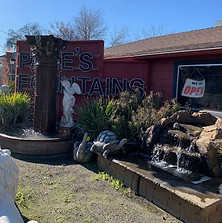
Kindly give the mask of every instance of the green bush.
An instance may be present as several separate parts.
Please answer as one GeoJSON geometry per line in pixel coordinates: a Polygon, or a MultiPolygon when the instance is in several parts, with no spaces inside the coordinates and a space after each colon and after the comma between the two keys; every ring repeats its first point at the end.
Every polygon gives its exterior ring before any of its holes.
{"type": "Polygon", "coordinates": [[[80,126],[80,127],[84,129],[82,130],[88,132],[91,139],[95,139],[99,134],[100,132],[111,128],[111,125],[110,116],[112,113],[113,105],[112,107],[113,100],[108,100],[96,99],[94,100],[87,100],[83,106],[84,107],[78,107],[77,110],[77,121],[80,126]]]}
{"type": "Polygon", "coordinates": [[[135,94],[133,94],[129,92],[122,92],[119,98],[113,101],[113,108],[111,116],[110,114],[110,118],[112,125],[112,129],[111,129],[115,134],[121,138],[134,139],[135,141],[135,129],[131,122],[133,114],[137,111],[138,107],[141,103],[141,99],[138,92],[135,92],[135,94]]]}
{"type": "Polygon", "coordinates": [[[23,119],[25,117],[28,107],[30,104],[30,96],[26,93],[14,92],[16,93],[8,94],[4,94],[0,96],[1,119],[3,125],[6,126],[6,125],[18,122],[19,119],[23,119]]]}
{"type": "Polygon", "coordinates": [[[151,91],[150,95],[146,96],[134,114],[133,114],[131,124],[134,128],[134,132],[137,137],[138,141],[141,138],[143,134],[146,130],[148,128],[156,122],[165,117],[169,117],[170,116],[180,109],[180,107],[178,103],[177,104],[174,98],[170,101],[165,101],[162,106],[158,103],[156,102],[160,101],[161,96],[159,93],[155,94],[154,95],[151,91]]]}
{"type": "Polygon", "coordinates": [[[138,91],[133,94],[129,92],[122,92],[118,99],[109,99],[105,101],[101,99],[97,100],[91,100],[86,102],[85,105],[77,110],[78,116],[79,117],[77,121],[84,131],[88,131],[93,140],[102,130],[110,130],[114,132],[119,138],[126,138],[130,141],[131,140],[136,141],[140,141],[142,135],[145,130],[163,117],[167,117],[179,110],[179,104],[174,101],[176,100],[167,101],[163,103],[161,102],[162,96],[160,93],[155,93],[151,92],[150,94],[146,95],[141,99],[138,91]]]}

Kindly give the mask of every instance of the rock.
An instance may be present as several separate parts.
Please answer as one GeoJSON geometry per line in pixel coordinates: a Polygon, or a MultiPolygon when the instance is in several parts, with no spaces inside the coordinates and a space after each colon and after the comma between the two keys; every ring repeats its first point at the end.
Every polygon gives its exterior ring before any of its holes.
{"type": "Polygon", "coordinates": [[[221,168],[222,156],[219,155],[218,150],[218,149],[222,147],[222,139],[218,139],[214,141],[213,141],[206,137],[200,138],[202,139],[197,140],[197,146],[201,154],[204,155],[204,153],[207,157],[209,162],[209,166],[211,170],[216,177],[222,177],[222,170],[221,168]]]}
{"type": "Polygon", "coordinates": [[[159,136],[160,131],[161,133],[162,126],[160,122],[158,122],[156,123],[147,129],[144,135],[144,139],[143,148],[144,152],[150,154],[151,150],[153,149],[153,145],[156,143],[159,136]]]}
{"type": "Polygon", "coordinates": [[[222,119],[220,118],[218,118],[216,122],[215,123],[215,124],[217,127],[222,129],[222,119]]]}
{"type": "Polygon", "coordinates": [[[193,135],[195,137],[199,136],[201,133],[202,132],[198,130],[194,130],[193,135]]]}
{"type": "Polygon", "coordinates": [[[210,167],[212,170],[212,171],[216,177],[222,177],[222,168],[221,170],[222,155],[221,157],[218,153],[218,151],[222,146],[222,140],[220,139],[221,140],[211,141],[210,141],[207,152],[207,156],[210,163],[210,167]]]}
{"type": "Polygon", "coordinates": [[[187,111],[186,110],[182,110],[178,112],[176,118],[177,116],[177,120],[176,121],[180,123],[186,123],[184,124],[189,123],[193,123],[193,118],[191,114],[187,111]]]}
{"type": "Polygon", "coordinates": [[[197,123],[207,126],[210,125],[214,125],[217,120],[217,118],[209,113],[210,112],[200,111],[199,112],[195,112],[192,114],[193,120],[196,124],[197,123]]]}
{"type": "MultiPolygon", "coordinates": [[[[199,154],[201,165],[198,164],[201,168],[204,167],[206,174],[218,176],[222,176],[222,171],[221,164],[222,156],[219,156],[218,151],[219,148],[222,148],[222,118],[217,118],[209,113],[204,111],[196,112],[191,115],[188,111],[183,110],[175,113],[171,116],[167,118],[162,118],[159,123],[156,123],[152,126],[147,129],[144,135],[142,152],[146,153],[150,156],[153,152],[153,150],[158,144],[161,146],[168,145],[172,147],[181,147],[181,151],[188,151],[199,154]],[[180,128],[176,127],[180,126],[180,128]]],[[[176,151],[172,152],[170,153],[176,153],[176,151]]]]}
{"type": "Polygon", "coordinates": [[[163,118],[160,120],[160,124],[163,126],[167,126],[172,123],[173,123],[172,119],[170,118],[163,118]]]}
{"type": "Polygon", "coordinates": [[[178,130],[180,129],[180,124],[177,122],[176,121],[173,125],[173,129],[178,130]]]}
{"type": "Polygon", "coordinates": [[[215,125],[204,127],[204,129],[200,135],[200,137],[196,142],[196,144],[200,153],[203,155],[206,155],[209,161],[209,164],[210,168],[215,176],[222,176],[221,162],[221,158],[218,153],[218,149],[222,147],[222,129],[218,127],[221,124],[221,120],[217,120],[219,121],[215,123],[215,125]]]}
{"type": "Polygon", "coordinates": [[[218,139],[222,139],[222,129],[217,127],[216,125],[212,125],[210,126],[204,127],[204,128],[200,136],[200,138],[202,138],[206,137],[212,140],[218,139]]]}

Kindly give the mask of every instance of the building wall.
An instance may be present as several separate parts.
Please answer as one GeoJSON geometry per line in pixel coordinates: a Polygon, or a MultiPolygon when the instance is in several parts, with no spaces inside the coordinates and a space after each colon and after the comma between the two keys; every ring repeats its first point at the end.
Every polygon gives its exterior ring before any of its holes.
{"type": "Polygon", "coordinates": [[[211,55],[204,55],[192,56],[192,55],[184,57],[179,57],[181,56],[169,58],[153,59],[147,60],[147,61],[150,65],[150,72],[147,73],[147,76],[149,76],[149,85],[148,89],[151,91],[157,92],[161,92],[163,95],[163,99],[165,100],[169,100],[175,97],[176,80],[177,76],[177,65],[181,64],[210,63],[222,63],[222,54],[215,54],[211,55]]]}

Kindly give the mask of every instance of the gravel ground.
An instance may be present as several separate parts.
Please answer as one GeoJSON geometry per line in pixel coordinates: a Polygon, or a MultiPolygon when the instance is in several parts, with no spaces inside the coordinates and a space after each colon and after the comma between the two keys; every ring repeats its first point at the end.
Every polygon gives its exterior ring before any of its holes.
{"type": "Polygon", "coordinates": [[[48,158],[41,159],[34,157],[25,160],[14,156],[14,160],[18,165],[20,169],[20,175],[19,186],[16,203],[24,218],[25,223],[28,220],[36,220],[40,223],[84,223],[84,222],[99,223],[159,223],[163,222],[168,223],[179,223],[180,221],[140,196],[135,195],[133,192],[124,194],[122,189],[117,190],[107,180],[98,179],[98,170],[96,164],[87,164],[81,165],[69,158],[54,157],[54,159],[48,158]]]}

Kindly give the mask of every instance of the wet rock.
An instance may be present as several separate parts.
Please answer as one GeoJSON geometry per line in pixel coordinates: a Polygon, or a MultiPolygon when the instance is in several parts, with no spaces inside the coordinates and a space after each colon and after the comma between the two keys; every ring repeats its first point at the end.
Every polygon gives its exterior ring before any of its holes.
{"type": "MultiPolygon", "coordinates": [[[[215,176],[222,176],[221,161],[222,163],[222,156],[219,156],[218,151],[219,148],[222,148],[222,118],[217,118],[209,113],[204,111],[196,112],[192,114],[186,111],[179,111],[169,117],[161,119],[160,122],[148,128],[144,135],[143,151],[149,155],[153,153],[154,148],[159,144],[162,146],[168,145],[172,147],[181,147],[182,153],[187,154],[184,156],[189,156],[186,151],[190,150],[189,151],[194,161],[190,161],[191,165],[197,164],[197,168],[199,172],[203,171],[211,176],[212,172],[215,176]],[[174,127],[176,122],[180,128],[174,127]],[[194,157],[194,153],[196,154],[194,157]]],[[[170,151],[171,155],[170,156],[175,158],[175,154],[177,154],[177,151],[170,151]]],[[[162,157],[163,155],[161,151],[162,157]]]]}
{"type": "Polygon", "coordinates": [[[143,146],[142,147],[142,151],[150,155],[154,145],[157,141],[160,133],[162,129],[162,126],[160,122],[158,122],[156,123],[147,129],[145,133],[143,138],[144,138],[143,146]]]}
{"type": "Polygon", "coordinates": [[[180,128],[180,124],[177,122],[176,121],[173,125],[173,129],[175,129],[179,130],[180,128]]]}

